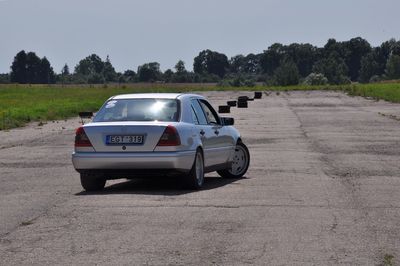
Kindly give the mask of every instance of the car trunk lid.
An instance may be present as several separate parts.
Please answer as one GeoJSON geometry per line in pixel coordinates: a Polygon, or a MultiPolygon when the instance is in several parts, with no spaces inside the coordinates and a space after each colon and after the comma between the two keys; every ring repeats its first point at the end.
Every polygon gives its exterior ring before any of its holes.
{"type": "Polygon", "coordinates": [[[93,146],[96,152],[152,152],[156,147],[162,135],[169,123],[161,122],[99,122],[85,125],[84,127],[85,131],[93,146]]]}

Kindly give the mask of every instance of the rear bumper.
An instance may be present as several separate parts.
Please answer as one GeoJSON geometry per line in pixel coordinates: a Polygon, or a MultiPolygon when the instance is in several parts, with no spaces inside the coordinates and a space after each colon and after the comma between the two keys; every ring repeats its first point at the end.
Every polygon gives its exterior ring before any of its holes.
{"type": "Polygon", "coordinates": [[[171,169],[183,172],[189,172],[193,164],[195,156],[195,151],[180,151],[178,152],[149,152],[127,153],[112,153],[90,152],[72,152],[72,162],[75,169],[79,172],[83,170],[97,170],[106,169],[110,170],[113,169],[117,170],[130,169],[140,169],[144,170],[149,169],[171,169]]]}

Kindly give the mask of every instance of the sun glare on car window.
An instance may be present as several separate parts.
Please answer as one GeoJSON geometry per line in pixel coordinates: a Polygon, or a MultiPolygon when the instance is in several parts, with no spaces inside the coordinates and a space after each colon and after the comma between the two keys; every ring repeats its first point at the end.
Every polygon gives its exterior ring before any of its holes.
{"type": "Polygon", "coordinates": [[[158,113],[164,108],[166,103],[161,101],[157,101],[150,107],[150,111],[154,114],[157,114],[158,113]]]}

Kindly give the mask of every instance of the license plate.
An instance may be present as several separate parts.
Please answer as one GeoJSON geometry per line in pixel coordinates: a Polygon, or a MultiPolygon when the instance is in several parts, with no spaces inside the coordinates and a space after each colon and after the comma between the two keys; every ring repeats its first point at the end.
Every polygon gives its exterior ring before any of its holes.
{"type": "Polygon", "coordinates": [[[142,135],[110,135],[108,136],[107,137],[107,144],[142,144],[144,139],[144,136],[142,135]]]}

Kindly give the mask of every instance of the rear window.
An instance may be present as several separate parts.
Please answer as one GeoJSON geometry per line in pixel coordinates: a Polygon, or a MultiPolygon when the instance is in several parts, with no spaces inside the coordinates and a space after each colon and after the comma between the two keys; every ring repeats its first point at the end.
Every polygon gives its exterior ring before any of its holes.
{"type": "Polygon", "coordinates": [[[179,118],[179,107],[177,99],[121,99],[119,100],[111,100],[105,103],[104,105],[96,115],[93,120],[95,122],[130,121],[157,121],[176,122],[179,118]]]}

